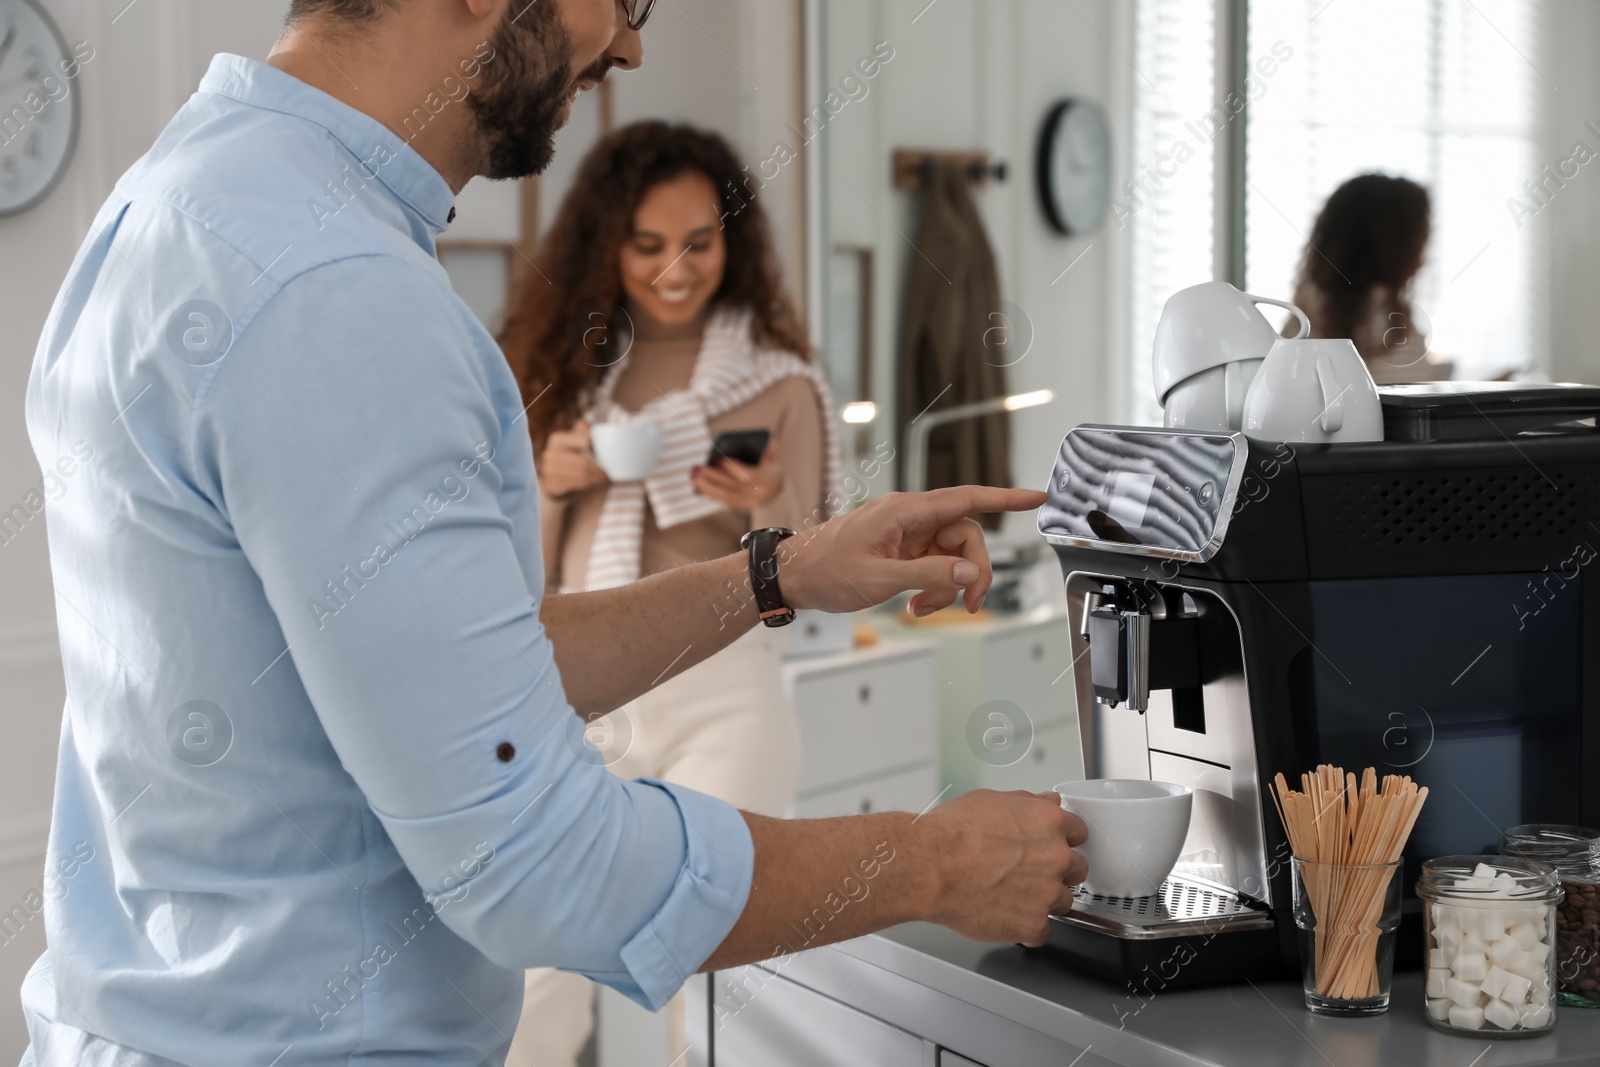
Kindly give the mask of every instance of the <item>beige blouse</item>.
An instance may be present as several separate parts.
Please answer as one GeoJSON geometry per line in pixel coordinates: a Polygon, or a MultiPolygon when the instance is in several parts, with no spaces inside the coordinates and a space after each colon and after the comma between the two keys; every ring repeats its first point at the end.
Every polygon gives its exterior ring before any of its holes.
{"type": "MultiPolygon", "coordinates": [[[[814,387],[802,377],[785,378],[749,402],[709,421],[709,433],[753,429],[769,429],[785,476],[778,496],[752,511],[730,509],[664,530],[658,527],[646,501],[640,572],[643,577],[680,565],[717,558],[737,551],[739,539],[749,530],[770,526],[801,527],[818,514],[824,499],[822,414],[814,387]]],[[[636,411],[660,395],[687,387],[700,349],[703,320],[682,326],[662,326],[630,308],[635,328],[634,344],[612,398],[626,410],[636,411]]],[[[558,500],[540,491],[540,508],[547,590],[580,588],[608,487],[603,485],[558,500]]]]}

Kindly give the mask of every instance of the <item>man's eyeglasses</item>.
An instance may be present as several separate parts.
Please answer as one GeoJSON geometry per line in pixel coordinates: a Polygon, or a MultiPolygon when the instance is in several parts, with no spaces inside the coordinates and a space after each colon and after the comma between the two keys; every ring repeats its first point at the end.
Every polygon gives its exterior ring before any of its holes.
{"type": "Polygon", "coordinates": [[[656,0],[620,0],[630,29],[637,31],[644,25],[649,16],[656,0]]]}

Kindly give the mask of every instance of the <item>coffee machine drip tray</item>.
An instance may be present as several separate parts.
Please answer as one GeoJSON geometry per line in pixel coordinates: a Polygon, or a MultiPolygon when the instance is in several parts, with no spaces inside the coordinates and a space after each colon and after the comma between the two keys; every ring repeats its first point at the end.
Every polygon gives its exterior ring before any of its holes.
{"type": "Polygon", "coordinates": [[[1199,878],[1173,874],[1163,884],[1158,894],[1148,897],[1112,897],[1090,894],[1079,886],[1069,915],[1051,917],[1057,922],[1124,939],[1147,940],[1273,928],[1275,920],[1269,908],[1243,899],[1223,886],[1199,878]]]}

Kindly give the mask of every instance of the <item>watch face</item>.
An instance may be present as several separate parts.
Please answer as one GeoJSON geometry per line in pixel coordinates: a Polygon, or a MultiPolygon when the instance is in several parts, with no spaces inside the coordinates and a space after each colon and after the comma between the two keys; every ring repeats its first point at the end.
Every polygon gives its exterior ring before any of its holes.
{"type": "Polygon", "coordinates": [[[1047,216],[1058,232],[1072,235],[1085,233],[1100,225],[1107,205],[1110,188],[1111,151],[1109,129],[1102,109],[1090,100],[1075,98],[1060,102],[1051,111],[1042,130],[1039,149],[1040,192],[1047,216]]]}
{"type": "Polygon", "coordinates": [[[50,194],[71,156],[76,138],[80,68],[94,53],[86,43],[70,49],[49,17],[30,0],[0,0],[0,215],[19,213],[50,194]]]}

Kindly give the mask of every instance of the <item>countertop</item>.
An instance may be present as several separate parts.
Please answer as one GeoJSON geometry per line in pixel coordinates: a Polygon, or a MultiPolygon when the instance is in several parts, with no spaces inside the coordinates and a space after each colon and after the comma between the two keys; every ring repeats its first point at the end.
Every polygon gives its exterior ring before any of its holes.
{"type": "Polygon", "coordinates": [[[1358,1067],[1393,1063],[1409,1067],[1503,1067],[1534,1064],[1600,1064],[1600,1009],[1560,1008],[1554,1033],[1538,1038],[1477,1039],[1447,1035],[1430,1028],[1423,1015],[1423,974],[1413,971],[1396,973],[1390,1011],[1379,1017],[1340,1020],[1307,1013],[1298,982],[1281,980],[1162,992],[1142,1000],[1123,987],[1073,973],[1064,964],[1017,947],[977,943],[934,925],[916,923],[789,958],[782,975],[993,1067],[1046,1063],[1090,1067],[1095,1064],[1222,1065],[1229,1067],[1358,1067]]]}

